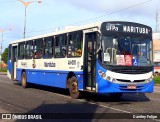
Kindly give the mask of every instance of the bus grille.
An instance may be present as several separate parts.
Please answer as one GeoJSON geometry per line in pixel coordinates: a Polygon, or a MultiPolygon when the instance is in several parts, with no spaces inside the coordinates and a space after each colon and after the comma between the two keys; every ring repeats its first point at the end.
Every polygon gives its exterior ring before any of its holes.
{"type": "Polygon", "coordinates": [[[129,74],[142,74],[147,73],[153,70],[149,69],[122,69],[124,68],[121,69],[111,70],[118,73],[129,74]]]}
{"type": "Polygon", "coordinates": [[[116,66],[118,67],[114,66],[109,66],[105,68],[108,68],[108,70],[118,73],[127,74],[142,74],[151,72],[153,69],[153,67],[135,67],[121,66],[116,66]]]}
{"type": "Polygon", "coordinates": [[[135,80],[132,82],[130,80],[118,79],[116,80],[120,82],[130,83],[142,83],[146,81],[144,80],[135,80]]]}

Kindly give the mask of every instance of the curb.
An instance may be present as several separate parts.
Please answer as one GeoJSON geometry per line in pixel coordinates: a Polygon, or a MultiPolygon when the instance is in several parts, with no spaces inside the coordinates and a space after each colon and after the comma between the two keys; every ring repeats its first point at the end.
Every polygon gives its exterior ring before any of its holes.
{"type": "Polygon", "coordinates": [[[160,84],[154,84],[154,86],[160,87],[160,84]]]}
{"type": "Polygon", "coordinates": [[[0,72],[0,75],[7,75],[7,72],[0,72]]]}

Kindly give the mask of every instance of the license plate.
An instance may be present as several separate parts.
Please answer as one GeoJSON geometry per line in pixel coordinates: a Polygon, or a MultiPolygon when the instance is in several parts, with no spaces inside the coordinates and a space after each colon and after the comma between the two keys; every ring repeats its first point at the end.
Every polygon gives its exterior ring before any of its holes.
{"type": "Polygon", "coordinates": [[[127,85],[127,89],[136,89],[136,86],[130,86],[132,85],[128,86],[127,85]]]}

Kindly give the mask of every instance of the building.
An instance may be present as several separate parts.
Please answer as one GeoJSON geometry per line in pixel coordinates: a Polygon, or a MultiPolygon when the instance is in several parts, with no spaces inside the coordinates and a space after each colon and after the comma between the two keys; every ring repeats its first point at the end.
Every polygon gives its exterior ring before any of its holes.
{"type": "Polygon", "coordinates": [[[153,58],[155,68],[154,66],[154,72],[160,73],[160,31],[158,32],[153,32],[153,58]]]}
{"type": "Polygon", "coordinates": [[[160,32],[153,32],[153,61],[156,62],[160,62],[160,32]]]}

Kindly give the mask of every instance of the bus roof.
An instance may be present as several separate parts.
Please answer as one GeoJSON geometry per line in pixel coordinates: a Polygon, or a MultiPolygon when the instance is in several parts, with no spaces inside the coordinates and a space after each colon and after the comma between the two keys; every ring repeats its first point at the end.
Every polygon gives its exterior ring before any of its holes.
{"type": "Polygon", "coordinates": [[[102,24],[111,23],[124,23],[134,25],[134,24],[136,25],[145,26],[149,28],[152,28],[146,25],[134,22],[120,21],[106,21],[104,22],[97,22],[86,25],[80,26],[70,26],[66,27],[66,29],[61,30],[52,32],[50,33],[41,35],[28,38],[17,40],[10,43],[8,44],[18,44],[16,43],[27,41],[36,39],[43,38],[56,35],[67,33],[76,31],[89,29],[92,28],[96,28],[96,27],[100,29],[101,29],[102,24]]]}
{"type": "Polygon", "coordinates": [[[41,38],[52,36],[65,33],[72,32],[80,30],[83,30],[96,27],[100,27],[102,23],[103,22],[95,22],[97,23],[93,23],[86,25],[80,26],[76,26],[72,27],[74,26],[71,27],[67,26],[67,28],[62,30],[60,30],[46,34],[36,36],[28,38],[17,40],[10,43],[8,44],[14,44],[25,41],[32,40],[36,39],[41,38]]]}

